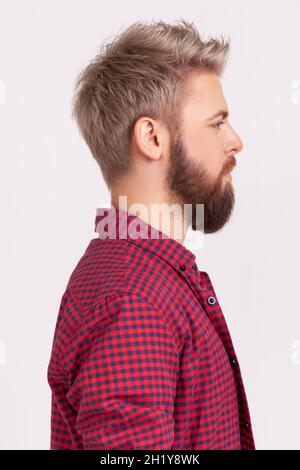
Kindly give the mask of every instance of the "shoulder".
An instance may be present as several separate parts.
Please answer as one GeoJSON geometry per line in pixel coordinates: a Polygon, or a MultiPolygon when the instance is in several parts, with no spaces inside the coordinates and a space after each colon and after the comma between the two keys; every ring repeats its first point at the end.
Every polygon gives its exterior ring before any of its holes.
{"type": "Polygon", "coordinates": [[[188,325],[178,294],[182,282],[177,272],[165,261],[148,250],[122,239],[92,239],[85,252],[78,262],[70,277],[67,288],[73,304],[75,298],[78,304],[77,311],[83,312],[79,316],[84,318],[90,315],[99,315],[121,307],[128,308],[132,311],[142,309],[146,310],[151,307],[152,312],[157,312],[176,337],[175,341],[178,345],[188,325]],[[101,307],[97,313],[97,306],[101,307]]]}
{"type": "Polygon", "coordinates": [[[160,257],[141,247],[122,239],[92,239],[70,276],[67,287],[70,288],[84,308],[88,308],[96,302],[108,297],[116,292],[127,291],[145,299],[155,307],[159,307],[162,297],[168,299],[170,309],[177,289],[177,284],[181,282],[180,278],[174,269],[160,257]]]}

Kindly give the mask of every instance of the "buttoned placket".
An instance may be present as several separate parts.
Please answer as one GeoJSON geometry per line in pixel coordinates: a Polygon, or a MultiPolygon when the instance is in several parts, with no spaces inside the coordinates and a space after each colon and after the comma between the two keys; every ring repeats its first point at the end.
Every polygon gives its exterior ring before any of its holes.
{"type": "MultiPolygon", "coordinates": [[[[238,361],[236,356],[231,356],[228,351],[226,345],[220,336],[216,322],[216,318],[210,313],[206,307],[206,303],[210,306],[217,306],[220,308],[216,311],[219,313],[219,317],[223,317],[222,311],[220,306],[213,292],[208,289],[201,287],[201,271],[199,271],[196,263],[194,263],[189,270],[185,264],[179,265],[179,269],[186,279],[188,283],[196,294],[196,297],[199,299],[200,303],[209,319],[213,325],[223,344],[226,351],[233,371],[233,376],[237,387],[237,379],[236,374],[239,369],[238,361]]],[[[251,423],[242,421],[240,424],[242,430],[249,430],[251,426],[251,423]]],[[[225,321],[224,317],[221,319],[225,321]]]]}
{"type": "MultiPolygon", "coordinates": [[[[196,263],[193,263],[190,269],[184,264],[179,265],[179,269],[183,274],[196,296],[204,310],[209,319],[213,325],[217,333],[220,337],[220,333],[218,325],[218,320],[222,320],[226,323],[224,318],[222,314],[221,308],[214,293],[210,290],[206,288],[202,285],[201,275],[201,271],[199,271],[196,263]],[[215,314],[212,314],[206,306],[215,307],[215,314]]],[[[237,363],[237,358],[229,356],[230,363],[235,366],[237,363]]],[[[226,350],[227,350],[226,346],[223,341],[222,341],[226,350]]]]}

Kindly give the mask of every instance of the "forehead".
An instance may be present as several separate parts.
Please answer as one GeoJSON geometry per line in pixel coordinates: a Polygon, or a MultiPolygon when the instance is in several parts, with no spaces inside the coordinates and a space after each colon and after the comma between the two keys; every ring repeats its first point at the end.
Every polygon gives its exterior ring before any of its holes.
{"type": "Polygon", "coordinates": [[[208,72],[198,72],[197,74],[191,75],[186,84],[184,89],[183,110],[184,115],[188,116],[197,113],[198,118],[206,119],[220,109],[227,109],[227,104],[223,92],[222,86],[219,78],[216,74],[208,72]]]}

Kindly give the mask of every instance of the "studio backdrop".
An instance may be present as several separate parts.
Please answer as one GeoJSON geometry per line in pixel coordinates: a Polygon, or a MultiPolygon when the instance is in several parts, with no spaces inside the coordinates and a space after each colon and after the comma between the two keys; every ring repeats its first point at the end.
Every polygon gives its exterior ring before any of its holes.
{"type": "Polygon", "coordinates": [[[0,184],[1,216],[0,397],[0,449],[48,449],[50,444],[51,393],[47,380],[47,369],[60,301],[70,275],[88,243],[94,236],[94,220],[96,209],[110,202],[109,193],[97,165],[71,117],[71,104],[76,76],[96,53],[102,43],[110,39],[122,28],[138,20],[160,19],[171,22],[181,18],[194,22],[203,37],[223,35],[231,39],[231,52],[222,82],[230,113],[231,122],[243,140],[244,147],[238,158],[233,177],[237,202],[230,222],[218,233],[205,236],[203,245],[196,255],[199,269],[208,273],[213,282],[238,355],[248,399],[257,449],[300,449],[299,419],[300,369],[299,243],[300,161],[300,3],[296,0],[240,0],[162,1],[142,2],[98,1],[0,0],[0,184]]]}

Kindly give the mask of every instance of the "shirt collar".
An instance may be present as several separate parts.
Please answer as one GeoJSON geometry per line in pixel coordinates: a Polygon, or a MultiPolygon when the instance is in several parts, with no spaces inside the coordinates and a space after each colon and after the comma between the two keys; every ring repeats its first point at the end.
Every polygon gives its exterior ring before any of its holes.
{"type": "Polygon", "coordinates": [[[119,238],[142,247],[158,256],[178,270],[182,271],[191,269],[192,267],[197,270],[197,266],[195,260],[196,256],[181,243],[149,224],[139,217],[126,211],[114,207],[108,208],[102,207],[97,209],[95,220],[95,232],[99,233],[99,238],[119,238]]]}

